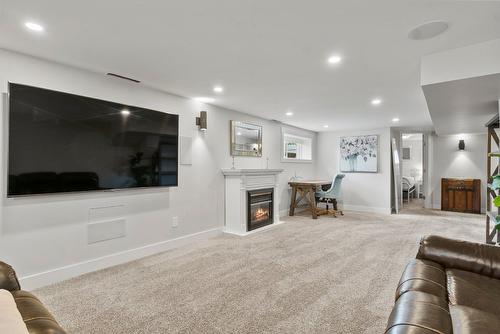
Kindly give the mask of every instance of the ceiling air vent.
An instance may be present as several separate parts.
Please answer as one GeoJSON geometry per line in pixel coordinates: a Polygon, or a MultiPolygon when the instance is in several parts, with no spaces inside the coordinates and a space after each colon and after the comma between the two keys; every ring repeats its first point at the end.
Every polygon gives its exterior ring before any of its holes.
{"type": "Polygon", "coordinates": [[[107,75],[119,78],[125,80],[131,81],[135,83],[140,83],[141,81],[131,78],[120,75],[113,73],[107,73],[107,75]]]}

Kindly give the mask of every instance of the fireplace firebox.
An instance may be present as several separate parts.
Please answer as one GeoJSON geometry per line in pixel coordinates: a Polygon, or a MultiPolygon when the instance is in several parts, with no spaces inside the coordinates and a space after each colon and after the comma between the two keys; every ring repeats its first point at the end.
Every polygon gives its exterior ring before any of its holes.
{"type": "Polygon", "coordinates": [[[247,221],[247,231],[251,231],[264,226],[269,225],[273,223],[273,202],[274,198],[273,193],[273,188],[263,189],[247,191],[248,214],[247,221]]]}

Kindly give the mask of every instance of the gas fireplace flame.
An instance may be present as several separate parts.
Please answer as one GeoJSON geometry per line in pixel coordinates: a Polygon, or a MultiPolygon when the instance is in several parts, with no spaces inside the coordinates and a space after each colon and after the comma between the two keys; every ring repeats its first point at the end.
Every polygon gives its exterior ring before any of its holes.
{"type": "Polygon", "coordinates": [[[267,217],[269,213],[267,209],[260,208],[255,212],[254,217],[255,220],[260,220],[267,217]]]}

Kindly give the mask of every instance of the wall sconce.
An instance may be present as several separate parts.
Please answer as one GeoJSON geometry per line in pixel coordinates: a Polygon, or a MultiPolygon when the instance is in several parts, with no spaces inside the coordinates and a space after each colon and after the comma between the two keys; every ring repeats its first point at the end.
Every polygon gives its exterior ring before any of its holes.
{"type": "Polygon", "coordinates": [[[199,130],[204,131],[208,130],[207,129],[207,112],[205,111],[201,111],[199,117],[196,117],[196,124],[199,128],[199,130]]]}
{"type": "Polygon", "coordinates": [[[461,139],[459,140],[458,149],[462,151],[465,150],[465,144],[464,139],[461,139]]]}

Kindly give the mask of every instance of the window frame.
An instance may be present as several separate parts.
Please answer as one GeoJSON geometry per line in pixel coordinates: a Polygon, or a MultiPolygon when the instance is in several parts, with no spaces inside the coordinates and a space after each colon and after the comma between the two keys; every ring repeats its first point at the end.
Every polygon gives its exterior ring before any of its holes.
{"type": "Polygon", "coordinates": [[[315,140],[314,135],[305,133],[301,131],[286,127],[282,127],[281,130],[281,149],[280,147],[281,162],[288,163],[314,163],[314,148],[315,140]],[[311,150],[311,159],[285,158],[285,138],[287,135],[306,139],[310,140],[311,150]]]}

